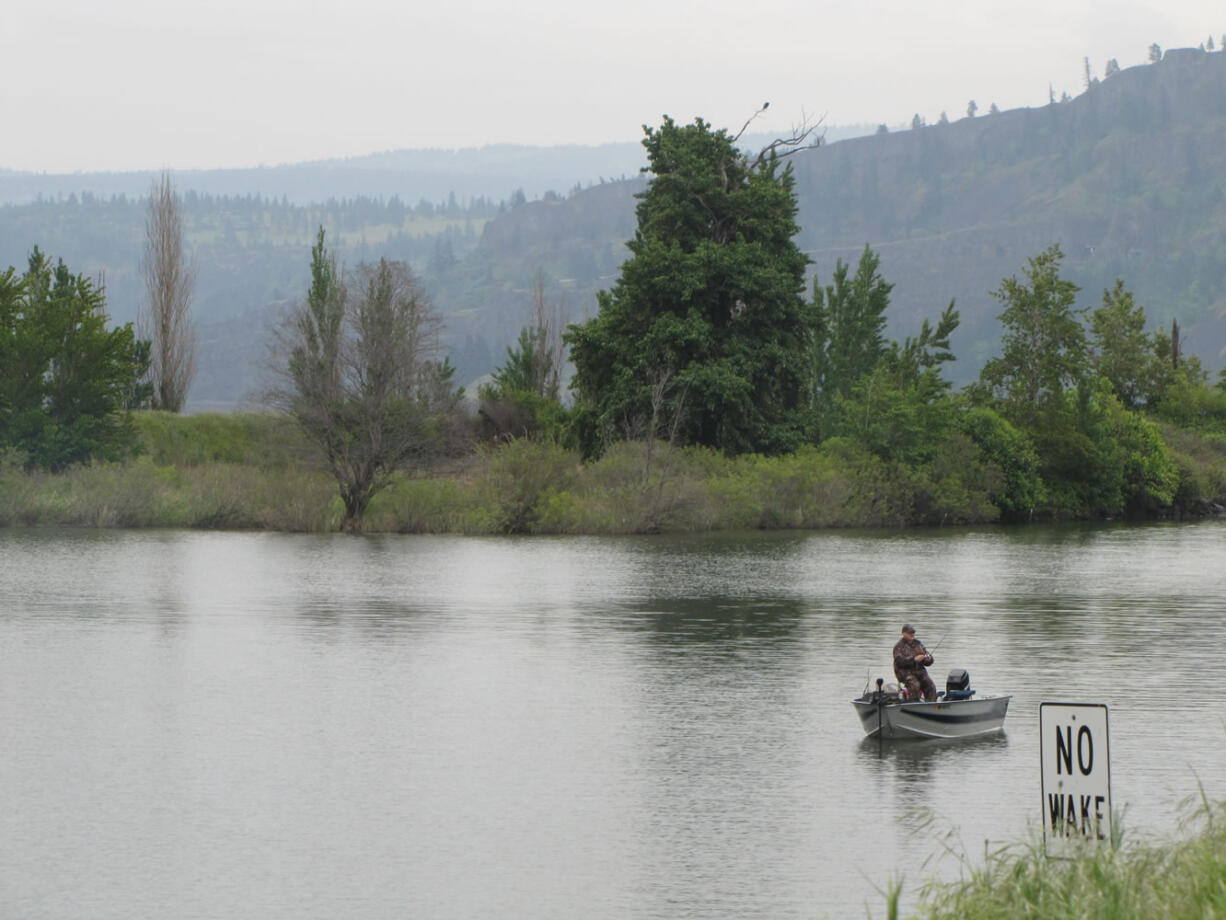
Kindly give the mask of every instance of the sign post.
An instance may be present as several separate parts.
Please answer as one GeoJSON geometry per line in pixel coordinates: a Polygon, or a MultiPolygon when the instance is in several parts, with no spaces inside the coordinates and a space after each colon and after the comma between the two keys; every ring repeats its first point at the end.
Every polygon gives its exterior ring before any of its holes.
{"type": "Polygon", "coordinates": [[[1044,702],[1040,704],[1040,745],[1045,853],[1050,857],[1070,857],[1083,842],[1110,842],[1112,838],[1112,822],[1107,705],[1101,704],[1044,702]]]}

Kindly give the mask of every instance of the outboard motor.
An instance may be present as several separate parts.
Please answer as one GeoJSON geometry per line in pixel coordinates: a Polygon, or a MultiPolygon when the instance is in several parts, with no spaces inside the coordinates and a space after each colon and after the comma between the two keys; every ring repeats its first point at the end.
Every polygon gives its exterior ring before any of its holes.
{"type": "Polygon", "coordinates": [[[957,667],[948,673],[946,685],[945,700],[949,701],[969,699],[975,691],[970,687],[970,680],[968,671],[957,667]]]}

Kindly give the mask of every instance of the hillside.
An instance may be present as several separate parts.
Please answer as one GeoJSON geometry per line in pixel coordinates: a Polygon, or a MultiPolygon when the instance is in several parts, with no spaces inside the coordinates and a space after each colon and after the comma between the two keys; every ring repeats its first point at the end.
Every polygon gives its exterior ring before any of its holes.
{"type": "MultiPolygon", "coordinates": [[[[819,280],[828,281],[837,259],[854,262],[867,242],[881,257],[882,274],[894,284],[890,333],[900,337],[915,332],[924,317],[935,318],[951,298],[956,300],[963,322],[953,344],[960,359],[953,373],[962,380],[973,376],[997,347],[999,303],[988,293],[1045,247],[1058,242],[1066,254],[1066,275],[1083,287],[1080,306],[1093,308],[1118,276],[1133,290],[1154,326],[1180,322],[1186,348],[1216,372],[1226,355],[1226,189],[1226,54],[1187,50],[1169,51],[1160,63],[1120,71],[1071,101],[839,142],[793,156],[801,231],[798,241],[819,280]]],[[[534,203],[488,224],[478,251],[484,265],[543,264],[568,286],[572,301],[592,307],[595,290],[608,286],[617,271],[605,258],[583,273],[583,254],[604,253],[608,243],[633,232],[632,216],[595,215],[589,197],[601,193],[613,204],[613,192],[589,190],[558,203],[534,203]]]]}
{"type": "MultiPolygon", "coordinates": [[[[1133,290],[1155,327],[1180,322],[1185,346],[1216,373],[1226,354],[1226,112],[1226,53],[1170,50],[1160,62],[1115,73],[1071,101],[841,140],[792,156],[799,202],[800,239],[819,281],[828,281],[837,258],[854,261],[867,242],[880,254],[883,275],[894,284],[889,334],[902,338],[955,298],[963,320],[952,346],[960,358],[952,373],[961,382],[972,377],[996,348],[998,303],[988,293],[1054,241],[1065,249],[1067,275],[1083,287],[1081,306],[1093,308],[1117,276],[1133,290]]],[[[200,332],[199,373],[188,402],[194,408],[234,406],[257,387],[271,325],[284,307],[303,295],[312,236],[322,224],[347,265],[384,255],[412,262],[447,321],[447,345],[465,383],[493,369],[529,315],[531,280],[543,270],[550,299],[562,301],[571,322],[591,314],[597,291],[612,285],[634,230],[634,196],[645,180],[600,178],[607,165],[641,160],[637,144],[601,148],[491,148],[478,152],[401,151],[341,162],[175,176],[184,195],[188,237],[199,266],[195,313],[200,332]],[[463,192],[497,183],[508,199],[463,192]]],[[[0,172],[0,200],[14,200],[19,183],[36,183],[45,197],[0,206],[0,265],[23,265],[33,244],[106,281],[110,313],[119,321],[132,320],[142,296],[139,269],[148,174],[54,177],[0,172]]]]}

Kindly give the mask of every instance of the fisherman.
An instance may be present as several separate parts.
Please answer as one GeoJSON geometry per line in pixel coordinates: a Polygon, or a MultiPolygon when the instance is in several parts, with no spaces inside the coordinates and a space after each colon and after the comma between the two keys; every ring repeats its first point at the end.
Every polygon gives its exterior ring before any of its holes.
{"type": "Polygon", "coordinates": [[[915,629],[909,624],[904,624],[901,631],[902,636],[893,649],[894,672],[898,682],[906,687],[906,699],[913,701],[924,700],[930,702],[937,700],[936,688],[926,668],[934,663],[934,658],[915,637],[915,629]]]}

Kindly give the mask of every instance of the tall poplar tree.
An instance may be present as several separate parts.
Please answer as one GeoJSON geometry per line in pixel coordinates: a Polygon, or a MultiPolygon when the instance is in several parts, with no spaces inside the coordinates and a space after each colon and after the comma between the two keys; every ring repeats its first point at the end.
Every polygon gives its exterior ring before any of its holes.
{"type": "Polygon", "coordinates": [[[182,411],[195,370],[195,333],[188,315],[195,281],[194,264],[184,249],[184,231],[182,209],[169,175],[164,172],[151,188],[146,219],[146,237],[142,266],[147,297],[138,321],[139,333],[151,340],[150,377],[153,407],[173,412],[182,411]]]}
{"type": "MultiPolygon", "coordinates": [[[[736,148],[737,138],[700,120],[683,126],[666,117],[659,129],[644,128],[651,183],[638,199],[636,236],[627,244],[631,254],[613,288],[599,294],[599,313],[586,323],[570,326],[566,337],[575,368],[576,426],[584,453],[597,455],[611,438],[656,436],[653,425],[669,429],[684,443],[710,446],[729,453],[789,451],[802,441],[812,312],[803,295],[807,259],[792,241],[798,230],[792,172],[774,144],[755,157],[736,148]]],[[[796,151],[806,132],[782,144],[796,151]]]]}

